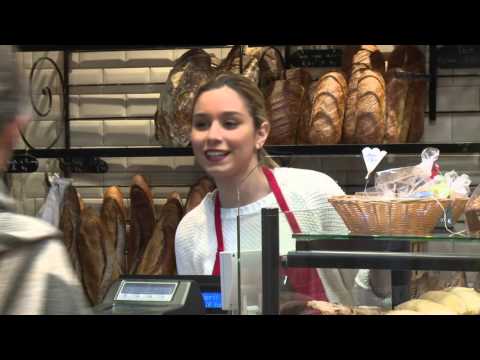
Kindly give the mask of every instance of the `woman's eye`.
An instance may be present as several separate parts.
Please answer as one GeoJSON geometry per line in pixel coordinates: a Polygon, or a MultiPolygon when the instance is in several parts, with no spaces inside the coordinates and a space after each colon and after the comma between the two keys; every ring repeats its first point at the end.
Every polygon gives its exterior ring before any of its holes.
{"type": "Polygon", "coordinates": [[[197,120],[199,121],[194,121],[194,128],[198,130],[204,130],[208,128],[208,122],[203,120],[197,120]]]}
{"type": "Polygon", "coordinates": [[[227,129],[232,129],[237,127],[238,126],[238,122],[234,120],[229,120],[224,122],[224,127],[227,129]]]}

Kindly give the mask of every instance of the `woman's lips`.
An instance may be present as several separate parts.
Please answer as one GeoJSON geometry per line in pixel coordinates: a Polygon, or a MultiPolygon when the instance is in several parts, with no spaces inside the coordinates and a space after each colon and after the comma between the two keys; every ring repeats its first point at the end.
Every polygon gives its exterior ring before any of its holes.
{"type": "Polygon", "coordinates": [[[230,153],[226,151],[214,150],[208,150],[204,152],[206,159],[211,162],[219,162],[224,160],[229,154],[230,153]]]}

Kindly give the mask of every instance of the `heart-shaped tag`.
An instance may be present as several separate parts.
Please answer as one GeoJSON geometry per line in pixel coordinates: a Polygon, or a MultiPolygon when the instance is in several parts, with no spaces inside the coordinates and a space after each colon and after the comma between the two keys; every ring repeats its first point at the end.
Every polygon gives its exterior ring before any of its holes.
{"type": "Polygon", "coordinates": [[[367,147],[362,150],[362,153],[363,157],[367,170],[367,175],[364,179],[368,179],[370,175],[376,168],[387,154],[387,152],[386,151],[382,151],[378,148],[371,148],[367,147]]]}

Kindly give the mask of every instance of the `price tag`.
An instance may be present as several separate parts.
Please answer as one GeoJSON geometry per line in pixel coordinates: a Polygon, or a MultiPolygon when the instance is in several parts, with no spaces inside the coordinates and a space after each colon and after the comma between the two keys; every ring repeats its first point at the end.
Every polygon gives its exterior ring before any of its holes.
{"type": "Polygon", "coordinates": [[[377,168],[380,163],[387,154],[387,152],[386,151],[382,151],[378,148],[371,148],[367,147],[362,150],[362,153],[363,157],[367,170],[367,174],[365,178],[367,180],[372,172],[377,168]]]}

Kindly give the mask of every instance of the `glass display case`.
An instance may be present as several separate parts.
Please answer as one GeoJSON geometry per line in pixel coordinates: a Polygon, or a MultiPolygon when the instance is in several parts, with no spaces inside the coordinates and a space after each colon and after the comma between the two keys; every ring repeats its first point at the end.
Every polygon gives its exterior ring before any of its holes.
{"type": "MultiPolygon", "coordinates": [[[[310,209],[306,203],[289,211],[279,210],[272,193],[259,201],[266,206],[261,209],[244,208],[236,209],[238,245],[237,304],[236,312],[245,314],[386,314],[395,309],[402,309],[410,299],[426,299],[431,295],[447,293],[453,289],[469,290],[480,300],[480,294],[473,289],[479,288],[480,270],[480,237],[468,234],[462,221],[452,223],[452,206],[438,201],[434,227],[425,229],[424,233],[415,229],[416,224],[432,214],[425,208],[406,215],[411,221],[399,226],[392,213],[383,214],[384,220],[370,216],[369,222],[388,222],[396,225],[386,226],[383,233],[366,232],[361,234],[352,230],[352,221],[345,220],[332,205],[333,196],[325,195],[322,206],[310,209]],[[300,232],[292,231],[292,218],[299,226],[300,232]]],[[[436,314],[435,310],[423,309],[417,313],[436,314]]]]}

